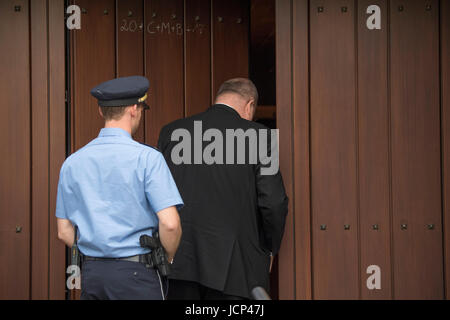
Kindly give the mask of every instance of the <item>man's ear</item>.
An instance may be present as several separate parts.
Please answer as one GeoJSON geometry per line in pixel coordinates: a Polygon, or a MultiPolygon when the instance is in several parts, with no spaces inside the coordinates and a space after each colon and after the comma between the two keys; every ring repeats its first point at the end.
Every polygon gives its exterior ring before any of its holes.
{"type": "Polygon", "coordinates": [[[249,117],[249,118],[253,118],[254,114],[254,107],[255,103],[254,99],[250,99],[252,100],[249,100],[245,107],[245,110],[249,117]]]}
{"type": "Polygon", "coordinates": [[[98,107],[99,113],[102,118],[104,117],[102,111],[100,107],[98,107]]]}
{"type": "Polygon", "coordinates": [[[131,115],[134,117],[137,117],[138,109],[137,104],[130,106],[131,115]]]}

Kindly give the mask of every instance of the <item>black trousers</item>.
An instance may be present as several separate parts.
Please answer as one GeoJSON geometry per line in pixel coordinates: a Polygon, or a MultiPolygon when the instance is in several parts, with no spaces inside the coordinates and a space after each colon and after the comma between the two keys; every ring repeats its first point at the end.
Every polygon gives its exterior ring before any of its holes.
{"type": "Polygon", "coordinates": [[[168,300],[246,300],[245,298],[241,297],[224,294],[224,293],[219,291],[202,285],[196,282],[187,281],[181,280],[177,280],[169,279],[169,287],[168,300]]]}
{"type": "Polygon", "coordinates": [[[81,284],[82,288],[81,299],[84,300],[163,300],[163,293],[166,294],[167,290],[166,280],[159,277],[155,269],[151,268],[146,268],[144,264],[135,262],[123,261],[85,261],[83,265],[81,273],[81,284]]]}

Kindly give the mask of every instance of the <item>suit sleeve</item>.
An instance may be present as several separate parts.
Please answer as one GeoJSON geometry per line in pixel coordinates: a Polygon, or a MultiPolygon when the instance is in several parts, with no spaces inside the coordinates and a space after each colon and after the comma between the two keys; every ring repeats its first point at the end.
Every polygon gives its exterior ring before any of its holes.
{"type": "MultiPolygon", "coordinates": [[[[274,256],[277,254],[280,248],[285,226],[286,217],[288,212],[288,198],[286,194],[281,174],[277,167],[276,173],[269,170],[269,175],[267,171],[268,164],[263,164],[259,160],[256,170],[256,177],[257,199],[259,214],[261,215],[263,231],[265,243],[274,256]]],[[[271,148],[270,137],[267,144],[268,149],[267,154],[271,154],[271,157],[277,157],[277,166],[278,164],[278,152],[274,153],[274,149],[279,150],[275,140],[271,148]],[[269,152],[270,148],[273,151],[269,152]]]]}
{"type": "Polygon", "coordinates": [[[161,151],[161,153],[165,154],[166,149],[169,143],[168,138],[168,130],[167,126],[164,126],[161,130],[159,136],[157,148],[161,151]]]}

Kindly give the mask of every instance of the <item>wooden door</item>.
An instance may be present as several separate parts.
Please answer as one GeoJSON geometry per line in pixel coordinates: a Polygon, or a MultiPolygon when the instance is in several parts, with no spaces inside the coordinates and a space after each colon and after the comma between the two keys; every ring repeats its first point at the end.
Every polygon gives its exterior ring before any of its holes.
{"type": "Polygon", "coordinates": [[[310,14],[311,26],[311,178],[312,242],[314,297],[318,299],[339,298],[358,299],[358,257],[357,234],[358,229],[357,216],[356,127],[356,89],[355,78],[356,62],[354,36],[354,1],[333,1],[311,1],[310,14]],[[347,7],[347,12],[342,11],[343,6],[347,7]]]}
{"type": "Polygon", "coordinates": [[[190,116],[206,110],[211,104],[211,42],[211,0],[185,0],[185,24],[184,28],[185,36],[185,115],[190,116]]]}
{"type": "Polygon", "coordinates": [[[149,104],[151,109],[146,112],[146,142],[151,145],[156,145],[161,128],[172,121],[184,117],[184,64],[183,66],[184,58],[183,52],[184,44],[183,40],[184,10],[183,0],[150,0],[145,2],[145,13],[146,29],[145,44],[146,74],[151,86],[149,104]]]}
{"type": "MultiPolygon", "coordinates": [[[[116,28],[116,45],[117,49],[116,60],[116,77],[122,77],[144,75],[144,7],[142,0],[116,0],[116,13],[117,17],[116,28]]],[[[145,142],[145,121],[143,116],[139,129],[134,135],[134,139],[140,142],[145,142]]]]}
{"type": "Polygon", "coordinates": [[[446,287],[446,298],[450,299],[448,288],[450,288],[450,200],[450,1],[441,1],[440,13],[441,31],[441,99],[441,105],[442,159],[443,211],[444,248],[445,266],[444,274],[446,275],[445,289],[446,287]]]}
{"type": "Polygon", "coordinates": [[[391,248],[390,173],[389,123],[388,86],[388,18],[387,14],[388,4],[387,0],[375,1],[364,0],[358,2],[358,14],[357,21],[358,35],[357,39],[358,47],[358,84],[358,142],[359,191],[360,261],[360,287],[362,299],[392,299],[391,268],[391,248]],[[381,29],[368,29],[366,24],[368,16],[367,8],[372,5],[377,5],[384,14],[381,17],[380,25],[381,29]],[[381,277],[380,289],[368,289],[366,281],[371,273],[371,266],[380,267],[381,277]]]}
{"type": "Polygon", "coordinates": [[[72,151],[76,151],[96,137],[103,124],[103,120],[98,114],[97,102],[89,93],[94,86],[104,81],[119,77],[134,75],[144,75],[150,80],[148,104],[152,107],[148,110],[134,139],[155,146],[162,127],[172,121],[204,111],[209,107],[220,84],[232,77],[248,77],[249,19],[249,1],[172,0],[168,1],[150,0],[101,0],[97,1],[75,0],[72,2],[81,8],[81,30],[72,30],[70,39],[71,83],[71,133],[72,151]]]}
{"type": "Polygon", "coordinates": [[[228,1],[216,0],[212,0],[212,61],[213,65],[212,82],[212,98],[214,98],[221,84],[228,79],[240,77],[248,77],[249,71],[249,13],[250,7],[248,1],[232,0],[228,1]]]}
{"type": "Polygon", "coordinates": [[[439,2],[418,0],[405,2],[394,0],[390,2],[391,36],[391,46],[390,50],[391,62],[390,74],[391,80],[391,137],[392,159],[393,260],[394,296],[399,299],[413,298],[442,299],[444,294],[443,273],[441,187],[440,136],[439,33],[439,2]]]}
{"type": "Polygon", "coordinates": [[[446,1],[413,0],[409,1],[391,0],[360,1],[334,0],[286,0],[277,2],[277,115],[280,132],[280,162],[291,197],[290,217],[287,222],[287,231],[280,256],[280,285],[280,296],[285,298],[344,299],[443,299],[449,281],[444,269],[448,270],[450,263],[448,257],[448,189],[448,134],[449,130],[448,103],[448,6],[446,1]],[[375,266],[380,280],[376,287],[368,283],[373,272],[375,266]],[[369,19],[375,15],[379,25],[372,27],[369,19]]]}
{"type": "Polygon", "coordinates": [[[2,262],[0,266],[0,299],[28,299],[30,294],[30,187],[31,182],[30,173],[31,168],[30,157],[31,140],[30,111],[30,64],[29,31],[29,5],[27,0],[16,1],[8,0],[0,2],[0,40],[2,47],[0,54],[0,69],[2,73],[0,80],[0,94],[2,98],[0,124],[0,144],[4,153],[0,161],[0,258],[2,262]]]}
{"type": "Polygon", "coordinates": [[[73,46],[72,69],[72,150],[76,151],[98,136],[100,130],[104,124],[103,120],[99,114],[97,100],[90,93],[91,89],[100,83],[114,78],[116,71],[115,20],[115,0],[101,0],[97,1],[81,0],[77,0],[73,2],[80,7],[82,12],[81,17],[82,26],[80,30],[72,30],[73,46]]]}

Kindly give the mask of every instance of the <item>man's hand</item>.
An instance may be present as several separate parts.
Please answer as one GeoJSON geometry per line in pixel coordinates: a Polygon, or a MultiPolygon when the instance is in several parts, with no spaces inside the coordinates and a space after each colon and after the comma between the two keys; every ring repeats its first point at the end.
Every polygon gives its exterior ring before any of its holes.
{"type": "Polygon", "coordinates": [[[160,240],[162,245],[166,251],[170,263],[174,257],[180,242],[182,232],[180,220],[177,208],[173,206],[168,208],[164,209],[157,213],[159,220],[159,228],[160,240]]]}

